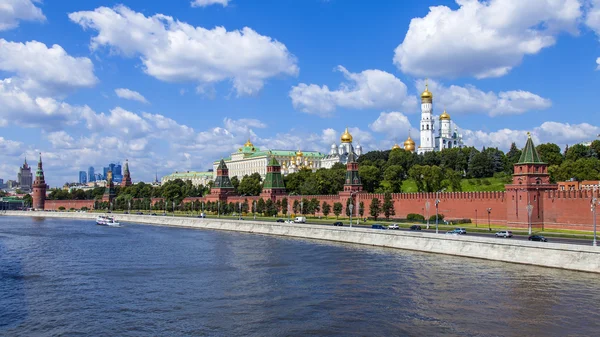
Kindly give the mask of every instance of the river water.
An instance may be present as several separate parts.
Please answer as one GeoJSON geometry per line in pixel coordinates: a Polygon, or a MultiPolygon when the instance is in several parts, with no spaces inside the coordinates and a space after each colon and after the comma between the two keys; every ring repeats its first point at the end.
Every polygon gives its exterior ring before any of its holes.
{"type": "Polygon", "coordinates": [[[239,233],[127,224],[121,228],[96,227],[93,221],[0,217],[0,335],[15,336],[306,336],[600,336],[600,279],[598,275],[448,256],[316,241],[239,233]]]}

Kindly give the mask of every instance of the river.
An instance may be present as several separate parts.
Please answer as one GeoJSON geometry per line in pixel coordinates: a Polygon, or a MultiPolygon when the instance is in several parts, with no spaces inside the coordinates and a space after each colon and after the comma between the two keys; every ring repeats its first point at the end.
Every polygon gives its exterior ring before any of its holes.
{"type": "Polygon", "coordinates": [[[252,234],[128,224],[120,228],[99,227],[91,221],[2,216],[0,220],[0,335],[13,336],[101,336],[458,336],[600,336],[600,276],[591,274],[449,256],[301,239],[293,239],[252,234]]]}

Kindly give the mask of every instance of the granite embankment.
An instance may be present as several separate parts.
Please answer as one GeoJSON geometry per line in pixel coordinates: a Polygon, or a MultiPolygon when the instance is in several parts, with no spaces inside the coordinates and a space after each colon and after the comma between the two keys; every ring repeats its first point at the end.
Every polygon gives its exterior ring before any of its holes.
{"type": "MultiPolygon", "coordinates": [[[[304,238],[351,243],[468,257],[572,270],[600,273],[600,247],[570,245],[566,244],[503,240],[479,237],[441,235],[429,233],[375,230],[363,228],[335,227],[331,226],[251,221],[240,221],[216,219],[206,219],[179,217],[135,215],[120,215],[116,215],[120,222],[128,222],[167,226],[231,231],[304,238]]],[[[49,212],[28,212],[8,211],[3,215],[12,216],[56,217],[94,220],[97,214],[92,213],[49,212]]]]}

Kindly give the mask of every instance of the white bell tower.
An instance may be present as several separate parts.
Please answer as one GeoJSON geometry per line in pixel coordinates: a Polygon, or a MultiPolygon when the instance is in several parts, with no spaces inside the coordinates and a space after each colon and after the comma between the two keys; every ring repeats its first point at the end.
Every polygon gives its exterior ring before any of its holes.
{"type": "Polygon", "coordinates": [[[421,107],[422,113],[420,125],[420,144],[417,152],[420,154],[427,152],[435,151],[435,146],[434,123],[432,112],[432,101],[433,95],[428,89],[428,85],[426,81],[426,86],[425,90],[421,95],[421,100],[422,102],[421,107]]]}

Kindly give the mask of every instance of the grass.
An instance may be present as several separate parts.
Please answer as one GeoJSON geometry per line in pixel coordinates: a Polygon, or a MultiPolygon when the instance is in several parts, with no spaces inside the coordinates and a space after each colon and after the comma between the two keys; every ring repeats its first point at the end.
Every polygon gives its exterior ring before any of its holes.
{"type": "MultiPolygon", "coordinates": [[[[461,182],[462,192],[488,191],[504,191],[505,180],[501,178],[489,177],[491,178],[471,179],[462,179],[461,182]]],[[[415,181],[411,179],[403,181],[402,192],[409,193],[413,193],[418,192],[417,186],[415,181]]]]}

